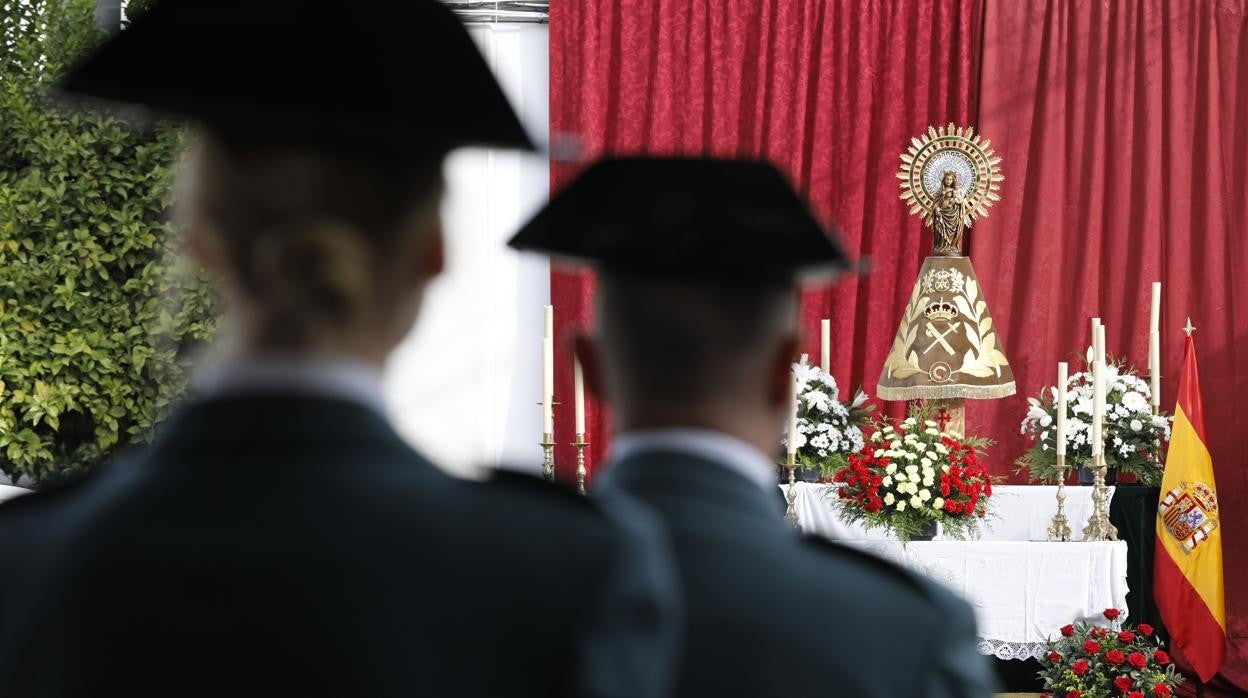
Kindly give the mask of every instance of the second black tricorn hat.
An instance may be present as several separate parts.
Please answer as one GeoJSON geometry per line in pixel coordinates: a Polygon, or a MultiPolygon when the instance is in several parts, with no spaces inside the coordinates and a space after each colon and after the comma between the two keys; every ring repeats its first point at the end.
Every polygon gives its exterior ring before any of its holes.
{"type": "Polygon", "coordinates": [[[781,172],[764,161],[687,157],[632,157],[606,159],[593,164],[554,198],[508,242],[515,249],[543,252],[557,258],[588,264],[610,273],[633,273],[748,282],[810,280],[832,276],[853,266],[833,231],[825,230],[781,172]]]}
{"type": "Polygon", "coordinates": [[[145,107],[156,113],[259,138],[345,148],[398,157],[444,153],[459,146],[476,145],[532,149],[533,145],[473,41],[456,16],[437,0],[353,0],[347,3],[316,0],[162,0],[107,42],[67,74],[57,89],[63,95],[145,107]]]}

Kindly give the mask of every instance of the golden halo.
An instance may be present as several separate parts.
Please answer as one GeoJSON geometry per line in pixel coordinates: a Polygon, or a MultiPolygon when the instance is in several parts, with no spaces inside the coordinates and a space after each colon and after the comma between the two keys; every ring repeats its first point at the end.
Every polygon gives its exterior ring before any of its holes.
{"type": "Polygon", "coordinates": [[[967,212],[967,226],[974,219],[986,216],[988,207],[999,200],[1000,181],[1004,180],[999,168],[1001,159],[995,155],[988,140],[974,134],[973,127],[957,127],[951,123],[942,128],[930,127],[926,133],[912,140],[908,152],[901,154],[901,168],[897,175],[901,181],[901,199],[907,202],[910,214],[919,214],[926,225],[931,225],[931,213],[944,171],[951,170],[957,173],[967,212]]]}

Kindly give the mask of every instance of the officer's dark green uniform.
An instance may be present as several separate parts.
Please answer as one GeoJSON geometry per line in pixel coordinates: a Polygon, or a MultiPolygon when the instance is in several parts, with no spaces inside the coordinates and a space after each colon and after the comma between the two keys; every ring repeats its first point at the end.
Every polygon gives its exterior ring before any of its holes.
{"type": "MultiPolygon", "coordinates": [[[[770,455],[716,431],[704,416],[708,411],[698,420],[646,424],[644,433],[617,435],[622,456],[608,465],[594,487],[598,494],[628,493],[659,511],[672,540],[685,600],[687,624],[678,677],[678,695],[686,698],[852,696],[856,698],[989,697],[994,682],[988,662],[976,652],[974,617],[968,604],[934,582],[853,549],[796,534],[785,522],[770,455]],[[652,447],[624,449],[625,436],[633,446],[648,438],[652,447]]],[[[667,158],[626,158],[600,162],[567,187],[513,239],[512,245],[594,265],[603,285],[627,278],[625,289],[674,280],[687,289],[705,279],[717,288],[796,290],[798,276],[846,268],[848,260],[834,239],[825,233],[778,171],[760,162],[667,158]]],[[[672,352],[697,362],[664,334],[654,352],[672,352]]],[[[643,322],[647,312],[669,321],[663,310],[647,310],[631,308],[628,323],[643,322]]],[[[598,306],[599,322],[611,324],[610,305],[598,306]]],[[[615,337],[637,327],[614,324],[615,337]]]]}
{"type": "MultiPolygon", "coordinates": [[[[214,696],[617,696],[661,696],[670,677],[677,586],[656,519],[620,500],[608,507],[515,475],[473,484],[448,477],[402,442],[378,411],[349,398],[279,390],[244,390],[192,402],[177,411],[153,446],[70,487],[26,496],[0,506],[0,696],[214,696]]],[[[61,85],[66,94],[144,107],[257,141],[339,150],[372,158],[438,158],[461,144],[530,147],[530,142],[468,35],[449,11],[433,0],[286,1],[282,0],[165,0],[103,47],[61,85]]]]}

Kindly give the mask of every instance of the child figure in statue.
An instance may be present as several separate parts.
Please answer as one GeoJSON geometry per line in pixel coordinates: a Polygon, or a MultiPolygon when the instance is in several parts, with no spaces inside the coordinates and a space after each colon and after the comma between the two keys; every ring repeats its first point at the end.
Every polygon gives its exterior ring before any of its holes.
{"type": "Polygon", "coordinates": [[[952,170],[946,170],[942,178],[940,191],[934,199],[931,221],[934,233],[935,254],[939,256],[962,256],[962,240],[965,227],[969,224],[966,202],[961,192],[956,173],[952,170]]]}

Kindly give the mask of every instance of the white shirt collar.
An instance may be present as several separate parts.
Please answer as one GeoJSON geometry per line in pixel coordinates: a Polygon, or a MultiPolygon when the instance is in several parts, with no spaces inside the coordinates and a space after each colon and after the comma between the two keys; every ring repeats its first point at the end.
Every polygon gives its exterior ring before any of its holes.
{"type": "Polygon", "coordinates": [[[381,414],[386,415],[383,387],[383,375],[380,369],[360,360],[345,358],[326,358],[235,356],[198,370],[193,379],[193,387],[203,398],[218,398],[277,391],[317,397],[341,399],[362,405],[381,414]]]}
{"type": "Polygon", "coordinates": [[[714,430],[690,428],[670,428],[628,432],[617,435],[611,443],[611,462],[618,462],[642,452],[657,451],[676,451],[708,460],[739,474],[769,492],[777,485],[777,466],[760,450],[739,438],[714,430]]]}

